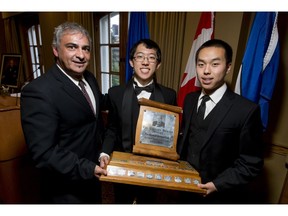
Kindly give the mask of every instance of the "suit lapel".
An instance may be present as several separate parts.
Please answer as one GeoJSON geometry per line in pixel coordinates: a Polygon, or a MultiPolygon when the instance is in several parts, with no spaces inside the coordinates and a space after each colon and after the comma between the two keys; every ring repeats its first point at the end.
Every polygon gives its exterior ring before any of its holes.
{"type": "Polygon", "coordinates": [[[152,93],[150,98],[152,98],[150,99],[158,102],[165,103],[165,101],[161,90],[159,86],[155,81],[154,84],[155,82],[155,87],[153,93],[152,93]]]}
{"type": "Polygon", "coordinates": [[[188,131],[192,120],[194,119],[192,119],[192,115],[194,111],[194,109],[198,108],[197,107],[197,98],[196,100],[192,100],[194,101],[191,108],[190,109],[186,109],[187,114],[185,115],[185,119],[186,123],[184,124],[186,124],[184,133],[187,134],[188,131]]]}
{"type": "MultiPolygon", "coordinates": [[[[72,98],[78,103],[88,112],[94,115],[94,114],[89,105],[86,99],[79,88],[66,76],[63,73],[57,66],[55,63],[53,70],[51,72],[55,78],[59,81],[61,88],[72,98]]],[[[91,84],[91,89],[93,85],[94,84],[91,84]]],[[[95,99],[96,99],[95,93],[94,95],[95,99]]]]}
{"type": "Polygon", "coordinates": [[[133,126],[135,124],[131,124],[131,120],[134,123],[135,114],[139,112],[140,111],[137,112],[138,107],[136,106],[135,108],[135,103],[137,106],[136,94],[135,96],[133,85],[133,79],[131,79],[126,86],[123,97],[122,104],[122,144],[125,150],[130,152],[133,149],[131,149],[134,142],[133,137],[133,126]]]}
{"type": "Polygon", "coordinates": [[[179,144],[178,149],[178,151],[181,155],[181,152],[184,150],[182,149],[187,147],[184,147],[186,142],[188,138],[187,136],[189,128],[190,128],[191,122],[193,119],[192,120],[192,115],[194,111],[197,107],[198,98],[200,94],[200,93],[193,95],[192,97],[190,96],[191,103],[189,103],[188,101],[188,106],[184,106],[186,105],[184,104],[183,110],[185,113],[185,117],[183,114],[182,118],[183,120],[182,129],[185,130],[180,133],[185,135],[184,136],[183,138],[182,136],[182,140],[179,144]],[[190,104],[192,105],[190,106],[189,106],[190,104]]]}

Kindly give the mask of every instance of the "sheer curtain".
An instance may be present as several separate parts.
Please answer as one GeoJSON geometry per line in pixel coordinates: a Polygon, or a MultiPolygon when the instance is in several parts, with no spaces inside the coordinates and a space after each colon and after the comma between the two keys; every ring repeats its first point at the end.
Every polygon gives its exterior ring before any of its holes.
{"type": "Polygon", "coordinates": [[[4,20],[5,35],[6,47],[7,53],[20,53],[20,49],[18,41],[19,41],[17,30],[14,18],[12,17],[5,19],[4,20]]]}
{"type": "Polygon", "coordinates": [[[147,17],[150,34],[150,38],[158,43],[161,49],[162,55],[162,62],[160,67],[156,73],[157,79],[159,83],[168,87],[172,88],[178,92],[181,80],[182,73],[181,69],[181,65],[183,52],[185,29],[186,17],[186,12],[148,12],[147,17]]]}

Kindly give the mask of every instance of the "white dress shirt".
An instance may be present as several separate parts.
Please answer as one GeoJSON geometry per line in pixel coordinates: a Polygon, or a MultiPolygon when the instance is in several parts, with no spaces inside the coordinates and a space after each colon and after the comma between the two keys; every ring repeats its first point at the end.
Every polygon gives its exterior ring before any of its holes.
{"type": "MultiPolygon", "coordinates": [[[[204,120],[205,119],[207,115],[208,115],[221,99],[223,96],[227,88],[227,86],[225,82],[223,85],[210,95],[209,96],[210,98],[211,99],[206,102],[206,108],[204,116],[204,120]]],[[[202,98],[204,95],[204,94],[202,91],[198,100],[198,104],[197,109],[197,111],[201,103],[202,99],[202,98]]]]}
{"type": "MultiPolygon", "coordinates": [[[[95,112],[96,114],[96,103],[94,95],[90,86],[86,80],[85,80],[83,76],[82,79],[83,83],[84,81],[85,87],[85,88],[89,96],[93,106],[95,112]]],[[[81,91],[81,87],[79,85],[79,80],[74,79],[70,76],[57,64],[58,68],[71,80],[81,91]]]]}

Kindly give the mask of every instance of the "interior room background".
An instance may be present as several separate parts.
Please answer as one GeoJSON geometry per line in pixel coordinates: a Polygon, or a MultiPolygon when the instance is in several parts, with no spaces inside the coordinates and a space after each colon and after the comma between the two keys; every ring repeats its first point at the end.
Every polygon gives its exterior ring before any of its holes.
{"type": "MultiPolygon", "coordinates": [[[[24,83],[33,79],[35,71],[40,75],[46,72],[54,61],[51,45],[54,27],[65,21],[74,21],[79,23],[89,30],[93,38],[93,57],[88,70],[93,72],[97,78],[100,86],[102,85],[101,80],[99,30],[99,22],[101,18],[112,13],[110,12],[27,12],[22,13],[18,12],[2,12],[2,18],[0,22],[1,39],[0,42],[0,50],[1,56],[8,53],[21,54],[22,58],[22,62],[19,80],[19,90],[24,83]],[[41,32],[37,33],[39,38],[41,38],[41,44],[38,55],[42,57],[38,65],[31,66],[31,60],[27,38],[27,31],[32,26],[40,26],[41,32]]],[[[264,137],[266,147],[265,166],[264,171],[255,184],[259,191],[259,196],[265,197],[267,203],[278,203],[280,198],[287,171],[285,167],[285,162],[288,152],[288,135],[287,131],[288,125],[288,60],[288,27],[287,23],[288,17],[288,12],[279,12],[278,21],[278,25],[280,45],[280,62],[278,76],[272,100],[270,104],[269,122],[264,137]]],[[[150,38],[156,41],[162,49],[162,63],[160,69],[156,72],[158,82],[164,85],[172,88],[178,91],[188,58],[201,12],[147,12],[147,18],[150,34],[150,38]]],[[[215,23],[214,38],[221,39],[229,43],[232,47],[234,52],[231,71],[227,78],[227,82],[230,87],[234,88],[236,80],[243,56],[255,12],[215,12],[215,23]]],[[[125,44],[127,40],[128,16],[128,12],[119,12],[119,22],[120,26],[119,39],[119,83],[123,83],[125,79],[125,54],[126,56],[125,44]]]]}

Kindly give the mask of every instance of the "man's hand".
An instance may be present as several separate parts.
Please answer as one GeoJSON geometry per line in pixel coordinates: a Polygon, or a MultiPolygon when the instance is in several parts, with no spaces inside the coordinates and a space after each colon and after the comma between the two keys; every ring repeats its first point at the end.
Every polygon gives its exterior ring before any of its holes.
{"type": "Polygon", "coordinates": [[[101,156],[99,160],[100,162],[100,167],[102,168],[106,168],[107,164],[108,166],[109,161],[109,157],[105,155],[101,156]]]}
{"type": "Polygon", "coordinates": [[[217,189],[214,184],[213,182],[209,182],[205,184],[198,184],[197,186],[202,189],[206,189],[207,191],[205,195],[204,196],[208,195],[216,191],[217,191],[217,189]]]}
{"type": "Polygon", "coordinates": [[[107,173],[107,170],[101,168],[100,166],[96,165],[95,169],[94,170],[94,174],[98,179],[101,175],[105,175],[106,177],[107,173]]]}

